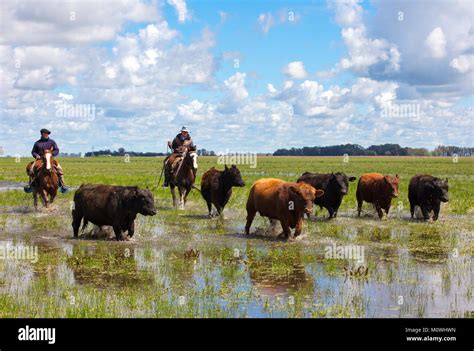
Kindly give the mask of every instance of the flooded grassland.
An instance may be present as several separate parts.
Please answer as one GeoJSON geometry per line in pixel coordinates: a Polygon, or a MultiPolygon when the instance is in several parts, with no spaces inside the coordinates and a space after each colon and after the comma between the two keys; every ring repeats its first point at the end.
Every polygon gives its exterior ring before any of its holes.
{"type": "MultiPolygon", "coordinates": [[[[90,224],[78,239],[73,239],[70,212],[73,194],[59,195],[53,207],[34,212],[31,195],[15,188],[15,182],[24,182],[24,160],[18,163],[12,158],[1,158],[0,183],[10,188],[0,191],[0,317],[470,317],[474,316],[473,284],[474,224],[474,183],[472,159],[426,158],[351,158],[347,163],[341,158],[258,158],[257,168],[239,164],[247,186],[236,189],[221,218],[208,219],[206,206],[199,193],[193,191],[185,210],[172,209],[169,189],[154,188],[160,158],[131,158],[128,163],[122,158],[61,159],[67,182],[74,187],[84,183],[149,186],[153,191],[158,214],[153,217],[138,216],[135,235],[130,241],[116,242],[110,230],[99,231],[90,224]],[[304,171],[323,172],[340,171],[358,177],[365,172],[397,173],[401,176],[400,197],[394,200],[389,217],[379,220],[370,206],[365,206],[362,218],[356,218],[355,183],[351,183],[336,220],[327,221],[324,208],[306,222],[302,236],[291,243],[276,239],[281,227],[271,227],[268,220],[257,216],[250,236],[244,236],[246,199],[252,182],[263,176],[294,180],[304,171]],[[449,178],[451,200],[442,207],[438,222],[424,222],[410,219],[407,192],[409,178],[419,172],[449,178]]],[[[197,185],[203,172],[213,166],[222,169],[215,158],[200,158],[197,185]]]]}

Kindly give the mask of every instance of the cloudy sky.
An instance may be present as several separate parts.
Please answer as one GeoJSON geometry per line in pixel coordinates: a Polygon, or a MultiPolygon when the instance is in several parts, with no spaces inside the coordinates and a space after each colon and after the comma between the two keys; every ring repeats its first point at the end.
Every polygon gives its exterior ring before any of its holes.
{"type": "Polygon", "coordinates": [[[188,127],[198,147],[217,151],[267,152],[280,148],[355,143],[365,146],[389,142],[403,145],[432,148],[439,144],[474,146],[473,84],[474,80],[474,3],[468,0],[402,1],[262,1],[109,0],[97,2],[81,1],[7,1],[1,1],[0,66],[1,83],[0,100],[0,143],[5,155],[28,154],[42,127],[50,128],[62,152],[77,152],[124,147],[128,150],[164,152],[166,140],[173,137],[183,124],[188,127]],[[411,113],[397,114],[397,108],[410,108],[411,113]]]}

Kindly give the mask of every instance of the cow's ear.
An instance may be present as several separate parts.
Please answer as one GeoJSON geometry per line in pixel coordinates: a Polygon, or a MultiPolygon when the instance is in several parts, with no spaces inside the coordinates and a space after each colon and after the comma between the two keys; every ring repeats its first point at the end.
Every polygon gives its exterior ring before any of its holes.
{"type": "Polygon", "coordinates": [[[233,169],[237,168],[236,165],[232,165],[231,168],[235,168],[233,169]]]}
{"type": "Polygon", "coordinates": [[[356,177],[352,176],[350,177],[349,178],[350,183],[351,182],[356,180],[356,177]]]}
{"type": "Polygon", "coordinates": [[[225,165],[225,169],[227,172],[228,168],[227,165],[225,165]]]}
{"type": "Polygon", "coordinates": [[[315,194],[316,199],[318,197],[322,197],[320,196],[324,195],[324,191],[320,189],[316,189],[315,194]]]}
{"type": "Polygon", "coordinates": [[[299,187],[295,185],[290,185],[289,190],[291,192],[295,194],[296,195],[301,195],[301,191],[299,187]]]}

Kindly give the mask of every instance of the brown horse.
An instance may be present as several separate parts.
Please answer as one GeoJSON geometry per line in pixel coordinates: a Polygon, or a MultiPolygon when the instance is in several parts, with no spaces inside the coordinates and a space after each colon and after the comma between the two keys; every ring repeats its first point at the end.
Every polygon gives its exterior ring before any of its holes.
{"type": "MultiPolygon", "coordinates": [[[[54,151],[49,149],[44,151],[42,158],[40,160],[34,161],[35,173],[35,179],[32,185],[34,204],[35,209],[37,209],[38,195],[40,194],[43,205],[47,208],[54,200],[57,194],[59,182],[54,166],[55,160],[54,162],[52,151],[54,151]]],[[[29,174],[29,168],[32,163],[31,163],[26,167],[27,174],[29,174]]]]}
{"type": "Polygon", "coordinates": [[[197,155],[196,148],[185,147],[185,150],[182,156],[182,159],[175,169],[169,183],[172,196],[173,200],[173,206],[180,209],[184,209],[186,202],[187,197],[191,190],[194,186],[196,176],[197,168],[197,155]],[[178,187],[180,197],[179,202],[176,201],[175,187],[178,187]]]}

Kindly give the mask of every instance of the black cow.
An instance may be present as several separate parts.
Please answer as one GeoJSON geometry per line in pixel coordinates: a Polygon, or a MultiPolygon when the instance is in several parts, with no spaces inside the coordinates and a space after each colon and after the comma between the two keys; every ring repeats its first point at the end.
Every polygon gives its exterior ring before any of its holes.
{"type": "Polygon", "coordinates": [[[416,175],[410,179],[408,194],[410,205],[411,218],[414,217],[415,206],[419,206],[422,212],[425,221],[430,218],[430,212],[434,211],[433,219],[435,222],[438,218],[440,209],[440,203],[449,201],[448,190],[448,179],[443,180],[429,175],[416,175]]]}
{"type": "Polygon", "coordinates": [[[132,237],[134,233],[134,221],[138,213],[147,216],[153,216],[157,212],[154,205],[154,198],[152,194],[148,189],[144,190],[137,187],[130,187],[86,184],[81,186],[76,192],[74,196],[74,207],[72,211],[73,220],[72,224],[75,238],[77,237],[82,218],[84,217],[83,230],[89,221],[97,226],[112,226],[117,240],[123,240],[122,231],[128,231],[128,236],[132,237]]]}
{"type": "Polygon", "coordinates": [[[329,218],[337,217],[337,212],[341,204],[343,196],[348,193],[349,183],[357,179],[354,177],[349,177],[343,173],[338,172],[334,173],[322,174],[306,172],[296,181],[298,182],[303,181],[313,186],[314,188],[323,190],[324,194],[321,196],[316,198],[314,203],[321,208],[326,208],[329,213],[329,218]]]}
{"type": "Polygon", "coordinates": [[[233,164],[230,168],[225,165],[224,171],[219,171],[213,167],[203,174],[201,182],[201,193],[207,204],[209,213],[209,217],[212,217],[212,205],[213,203],[217,210],[217,215],[220,215],[229,200],[232,193],[232,187],[234,186],[243,187],[245,184],[241,176],[239,169],[233,164]]]}

